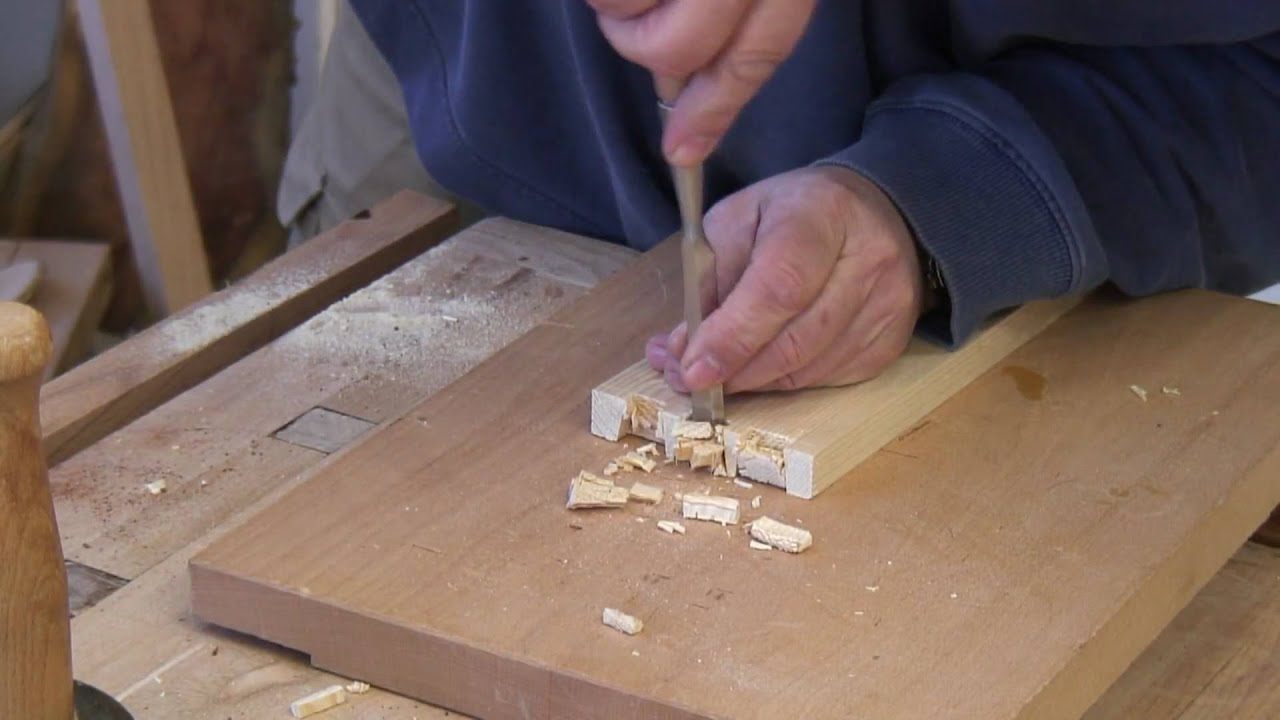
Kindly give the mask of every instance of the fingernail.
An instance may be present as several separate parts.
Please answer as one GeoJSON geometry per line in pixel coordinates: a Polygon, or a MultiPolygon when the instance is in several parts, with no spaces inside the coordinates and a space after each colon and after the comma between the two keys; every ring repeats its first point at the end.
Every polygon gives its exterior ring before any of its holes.
{"type": "Polygon", "coordinates": [[[695,360],[683,373],[683,379],[689,387],[702,389],[721,382],[721,369],[718,363],[710,356],[704,355],[695,360]]]}
{"type": "Polygon", "coordinates": [[[710,151],[712,144],[712,138],[704,136],[697,136],[686,140],[675,148],[670,154],[670,161],[676,165],[692,165],[702,161],[710,151]]]}

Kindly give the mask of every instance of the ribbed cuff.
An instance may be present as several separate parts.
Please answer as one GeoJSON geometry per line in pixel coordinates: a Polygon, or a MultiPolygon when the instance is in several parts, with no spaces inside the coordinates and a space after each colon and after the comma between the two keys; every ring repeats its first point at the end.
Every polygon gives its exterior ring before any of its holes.
{"type": "Polygon", "coordinates": [[[922,247],[937,260],[950,299],[946,309],[922,316],[918,332],[952,348],[961,345],[992,314],[1034,299],[1068,294],[1090,280],[1074,236],[1077,231],[1092,232],[1082,204],[1060,161],[1022,110],[1002,106],[1013,101],[998,90],[974,87],[982,81],[957,82],[922,82],[875,104],[868,115],[861,139],[855,144],[817,164],[846,166],[877,184],[897,204],[922,247]],[[991,117],[993,113],[1005,121],[997,132],[991,117]],[[987,105],[978,110],[966,106],[974,101],[987,105]]]}

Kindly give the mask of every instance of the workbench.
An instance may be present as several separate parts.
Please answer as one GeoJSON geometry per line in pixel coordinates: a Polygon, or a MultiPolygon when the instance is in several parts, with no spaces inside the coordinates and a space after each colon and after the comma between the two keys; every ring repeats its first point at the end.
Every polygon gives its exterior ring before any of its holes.
{"type": "MultiPolygon", "coordinates": [[[[391,422],[629,262],[635,254],[618,246],[495,217],[448,236],[452,217],[442,202],[403,193],[382,206],[288,253],[240,283],[138,335],[46,385],[42,403],[50,476],[72,587],[74,675],[116,696],[139,718],[289,718],[288,703],[329,684],[348,681],[313,669],[305,656],[198,622],[190,614],[188,560],[297,486],[372,428],[391,422]]],[[[1086,716],[1090,718],[1275,718],[1280,710],[1280,551],[1263,543],[1271,529],[1244,546],[1086,716]]],[[[450,713],[374,689],[318,717],[399,719],[443,717],[450,713]]]]}

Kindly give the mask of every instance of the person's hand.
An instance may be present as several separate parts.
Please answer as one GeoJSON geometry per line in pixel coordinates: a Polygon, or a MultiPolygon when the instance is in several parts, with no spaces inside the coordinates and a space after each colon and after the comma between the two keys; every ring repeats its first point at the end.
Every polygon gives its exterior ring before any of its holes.
{"type": "Polygon", "coordinates": [[[911,337],[923,303],[923,280],[913,236],[895,205],[878,187],[853,171],[839,167],[803,168],[761,181],[717,203],[706,216],[704,230],[714,250],[719,306],[707,314],[693,339],[687,338],[683,324],[668,334],[651,338],[645,352],[651,367],[663,371],[669,384],[678,391],[701,390],[722,381],[728,393],[851,384],[873,378],[900,356],[911,337]]]}
{"type": "Polygon", "coordinates": [[[665,101],[672,102],[673,89],[682,88],[664,133],[663,150],[669,161],[677,165],[692,165],[703,161],[728,130],[734,119],[794,48],[812,15],[817,0],[587,0],[597,13],[599,24],[607,40],[623,57],[652,71],[665,101]]]}

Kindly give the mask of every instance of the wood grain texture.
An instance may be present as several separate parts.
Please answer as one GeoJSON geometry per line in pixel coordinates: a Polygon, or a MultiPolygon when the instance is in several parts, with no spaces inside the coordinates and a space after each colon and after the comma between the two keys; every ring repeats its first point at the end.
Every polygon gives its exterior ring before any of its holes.
{"type": "MultiPolygon", "coordinates": [[[[730,473],[785,488],[790,495],[812,499],[896,437],[908,431],[928,413],[1078,304],[1077,297],[1028,304],[984,329],[962,348],[952,352],[920,339],[914,339],[901,358],[878,377],[858,385],[836,388],[816,388],[797,392],[731,396],[725,400],[728,423],[724,430],[726,463],[730,473]],[[781,465],[740,452],[745,438],[752,434],[766,438],[768,446],[782,455],[781,465]]],[[[591,391],[593,433],[613,441],[621,434],[633,433],[664,444],[669,458],[673,456],[675,427],[690,416],[689,396],[675,393],[645,361],[638,362],[591,391]],[[633,426],[621,416],[638,401],[658,409],[658,424],[652,431],[633,426]]]]}
{"type": "Polygon", "coordinates": [[[40,448],[38,397],[41,376],[52,352],[52,345],[45,320],[28,305],[0,301],[0,558],[0,694],[0,717],[72,720],[72,684],[67,579],[43,455],[40,448]]]}
{"type": "MultiPolygon", "coordinates": [[[[1001,368],[992,369],[933,412],[922,426],[891,444],[813,502],[769,492],[759,512],[812,531],[815,545],[799,557],[749,551],[745,537],[699,522],[683,537],[657,532],[652,520],[675,515],[673,504],[573,516],[563,506],[567,481],[581,469],[603,467],[618,447],[588,435],[586,395],[678,315],[678,293],[661,292],[678,278],[675,249],[668,244],[645,257],[409,413],[336,457],[325,470],[192,560],[193,607],[198,617],[309,653],[315,665],[483,717],[836,717],[1075,718],[1085,711],[1242,543],[1280,498],[1280,427],[1267,422],[1280,389],[1280,345],[1274,308],[1200,292],[1177,293],[1135,304],[1096,299],[1078,308],[1006,359],[1008,365],[1032,369],[1047,380],[1040,401],[1025,398],[1001,368]],[[645,621],[645,633],[627,638],[597,623],[603,607],[620,607],[645,621]],[[1184,395],[1142,402],[1126,389],[1132,383],[1180,385],[1184,395]]],[[[644,479],[671,492],[699,486],[666,467],[644,479]]],[[[743,499],[763,491],[727,484],[715,492],[743,499]]]]}
{"type": "Polygon", "coordinates": [[[151,311],[160,318],[180,310],[213,292],[210,272],[153,25],[150,6],[147,2],[115,2],[99,0],[79,0],[77,7],[99,105],[111,150],[115,176],[129,228],[130,241],[151,311]]]}
{"type": "MultiPolygon", "coordinates": [[[[295,653],[193,621],[190,615],[187,564],[193,554],[264,508],[329,460],[322,454],[279,442],[270,435],[310,407],[335,407],[380,422],[395,418],[582,294],[581,285],[593,284],[635,256],[631,251],[573,236],[523,232],[521,224],[497,219],[482,222],[445,241],[52,470],[68,556],[80,562],[127,571],[130,583],[76,616],[71,627],[78,677],[122,698],[137,718],[223,720],[227,717],[264,718],[286,715],[289,701],[342,679],[316,670],[295,653]],[[156,499],[139,492],[141,482],[165,476],[172,490],[156,499]],[[578,265],[583,271],[567,281],[560,258],[597,250],[578,265]]],[[[375,689],[324,715],[339,720],[426,720],[451,714],[375,689]]]]}
{"type": "Polygon", "coordinates": [[[1220,720],[1269,720],[1280,716],[1280,685],[1274,681],[1280,676],[1280,550],[1251,543],[1243,547],[1163,633],[1085,715],[1085,720],[1220,720]]]}
{"type": "Polygon", "coordinates": [[[47,384],[43,392],[45,447],[51,464],[59,462],[289,330],[344,295],[364,285],[443,239],[454,226],[455,210],[446,202],[404,191],[372,210],[369,219],[348,221],[270,263],[246,279],[161,322],[132,338],[127,346],[113,348],[47,384]]]}

